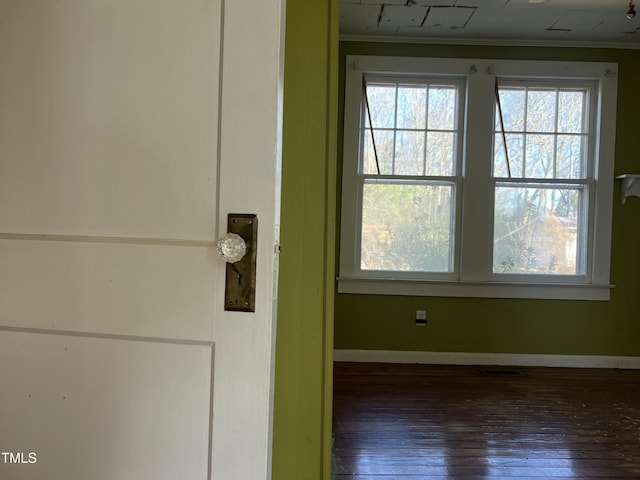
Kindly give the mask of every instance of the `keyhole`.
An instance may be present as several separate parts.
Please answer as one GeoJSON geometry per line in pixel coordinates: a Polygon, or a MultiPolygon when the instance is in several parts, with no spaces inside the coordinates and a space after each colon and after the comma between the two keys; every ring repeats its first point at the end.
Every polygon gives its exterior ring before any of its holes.
{"type": "Polygon", "coordinates": [[[241,285],[242,274],[239,271],[235,265],[236,264],[231,264],[233,270],[236,274],[238,279],[238,285],[241,285]]]}

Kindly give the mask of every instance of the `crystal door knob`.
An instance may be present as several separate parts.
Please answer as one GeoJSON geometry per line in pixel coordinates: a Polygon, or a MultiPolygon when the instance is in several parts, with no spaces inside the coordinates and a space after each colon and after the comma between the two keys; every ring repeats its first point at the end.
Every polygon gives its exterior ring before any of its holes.
{"type": "Polygon", "coordinates": [[[246,252],[247,248],[245,241],[240,235],[233,233],[228,233],[218,240],[217,247],[218,252],[223,259],[228,263],[235,263],[242,259],[246,252]]]}

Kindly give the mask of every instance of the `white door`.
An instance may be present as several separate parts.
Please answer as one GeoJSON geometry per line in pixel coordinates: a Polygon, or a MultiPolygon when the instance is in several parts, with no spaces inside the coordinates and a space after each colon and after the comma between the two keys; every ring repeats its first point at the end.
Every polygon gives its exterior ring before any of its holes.
{"type": "Polygon", "coordinates": [[[220,0],[0,0],[0,477],[4,480],[264,479],[269,478],[276,268],[282,44],[282,0],[231,2],[220,0]],[[224,263],[213,248],[218,237],[226,232],[227,213],[254,213],[258,218],[256,313],[224,312],[224,263]]]}

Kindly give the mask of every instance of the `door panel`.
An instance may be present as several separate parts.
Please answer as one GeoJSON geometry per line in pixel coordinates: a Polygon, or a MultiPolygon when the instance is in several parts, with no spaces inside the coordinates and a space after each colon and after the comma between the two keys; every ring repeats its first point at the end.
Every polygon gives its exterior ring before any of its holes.
{"type": "Polygon", "coordinates": [[[12,451],[35,454],[35,463],[1,465],[3,479],[50,479],[135,480],[146,478],[173,480],[179,478],[206,479],[208,465],[211,358],[211,345],[164,343],[138,339],[101,338],[0,331],[1,362],[0,375],[6,388],[0,389],[0,402],[3,412],[0,418],[3,445],[10,445],[12,451]]]}
{"type": "Polygon", "coordinates": [[[0,165],[0,223],[9,232],[212,240],[214,235],[218,109],[220,30],[220,2],[207,0],[177,1],[173,0],[33,1],[0,0],[0,105],[0,144],[3,150],[0,165]]]}
{"type": "Polygon", "coordinates": [[[3,325],[9,326],[87,332],[212,341],[215,294],[220,264],[213,248],[183,245],[153,245],[129,243],[110,243],[90,242],[77,238],[71,241],[0,240],[0,313],[3,325]]]}

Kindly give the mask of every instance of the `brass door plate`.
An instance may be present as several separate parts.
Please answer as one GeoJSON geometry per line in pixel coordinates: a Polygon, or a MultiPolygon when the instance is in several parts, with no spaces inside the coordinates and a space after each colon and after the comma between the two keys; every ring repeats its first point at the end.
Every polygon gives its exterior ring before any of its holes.
{"type": "Polygon", "coordinates": [[[246,244],[246,252],[242,259],[232,264],[226,263],[225,306],[225,311],[236,311],[255,312],[256,268],[257,242],[257,230],[258,226],[257,215],[253,214],[229,214],[227,230],[242,237],[246,244]]]}

